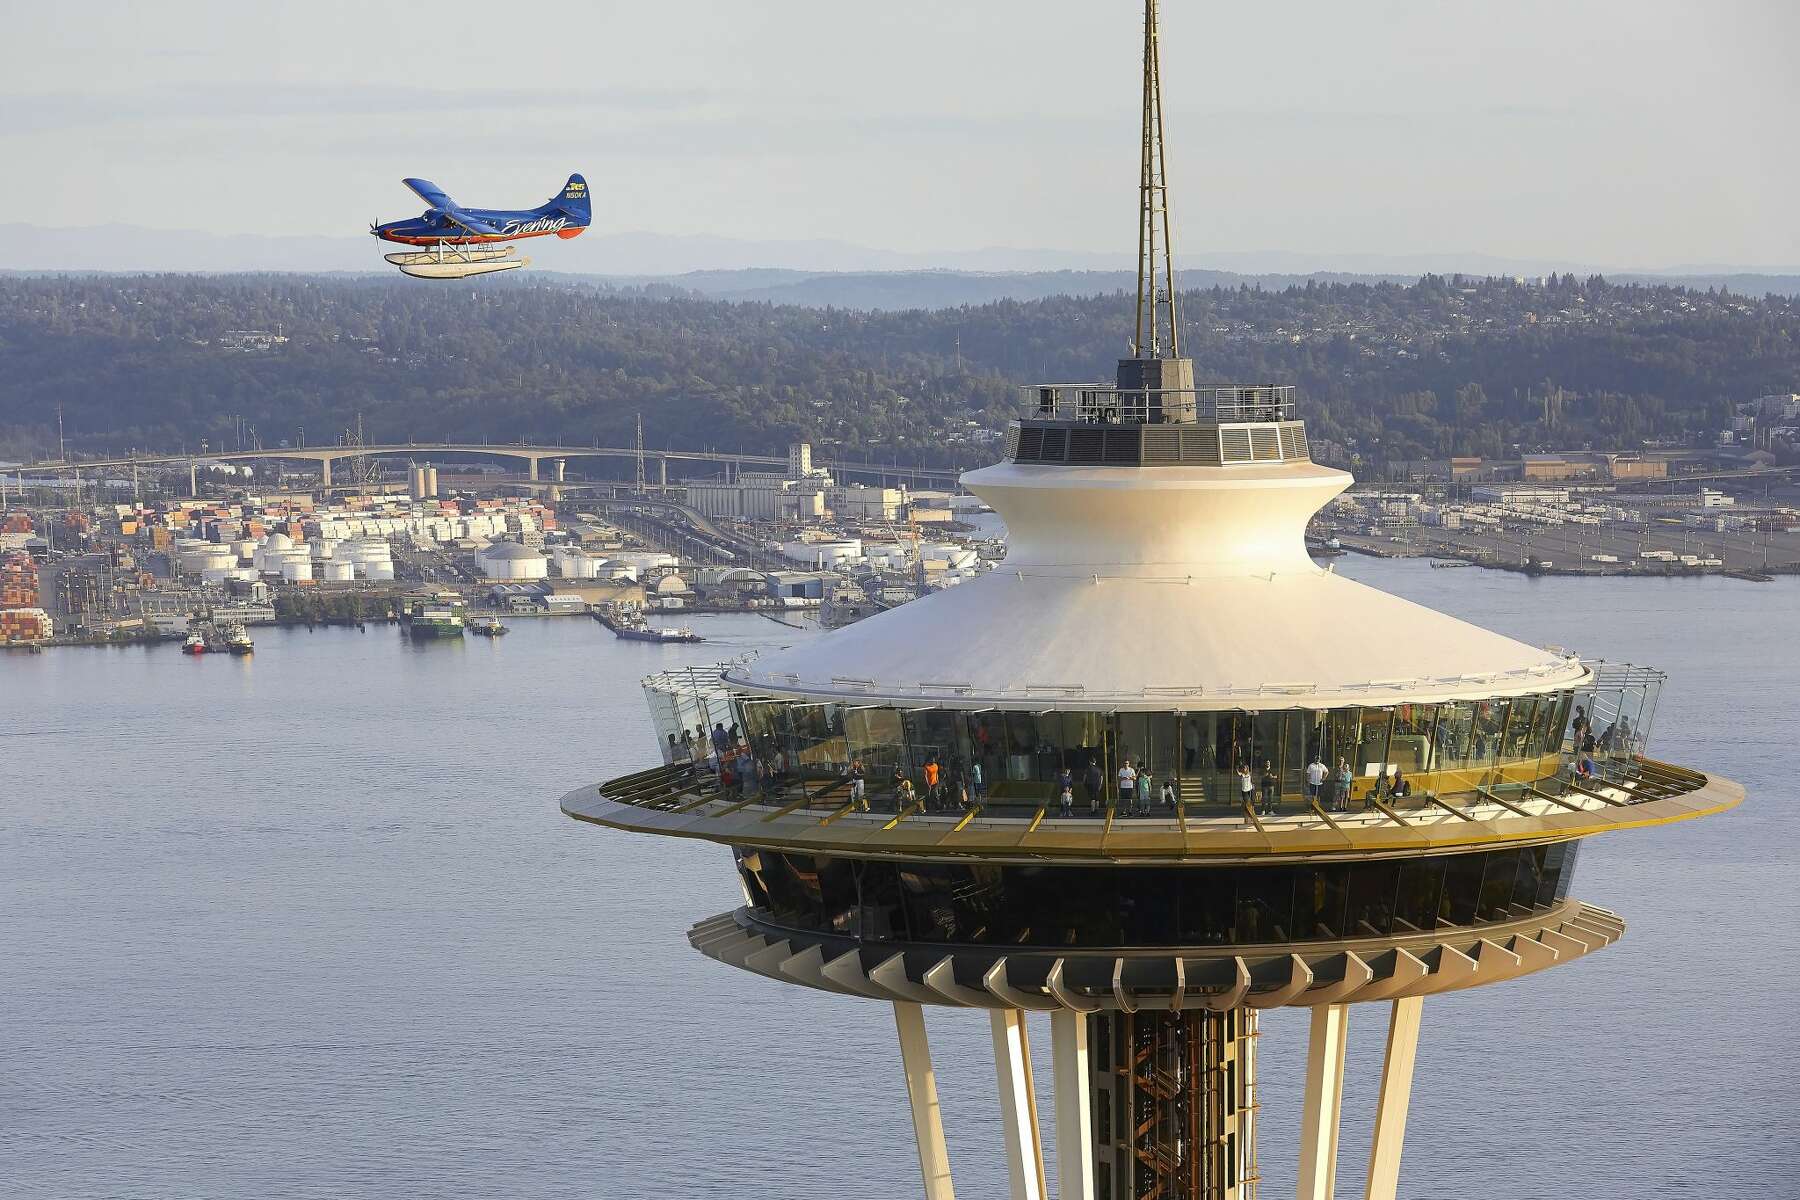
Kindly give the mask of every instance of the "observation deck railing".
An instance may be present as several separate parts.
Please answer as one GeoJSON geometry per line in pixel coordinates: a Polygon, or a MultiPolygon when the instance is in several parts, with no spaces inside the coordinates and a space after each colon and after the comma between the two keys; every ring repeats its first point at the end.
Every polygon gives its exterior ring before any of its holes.
{"type": "Polygon", "coordinates": [[[1095,383],[1025,385],[1026,402],[1020,417],[1030,420],[1064,421],[1088,424],[1196,424],[1269,423],[1294,420],[1293,386],[1286,385],[1160,389],[1154,388],[1130,389],[1095,383]]]}
{"type": "Polygon", "coordinates": [[[1122,825],[1150,824],[1267,830],[1290,828],[1402,826],[1457,820],[1482,821],[1624,807],[1684,795],[1707,785],[1706,775],[1632,754],[1589,755],[1591,774],[1577,771],[1578,755],[1561,755],[1563,766],[1555,775],[1523,780],[1496,773],[1492,780],[1449,792],[1421,786],[1396,794],[1387,780],[1358,779],[1347,797],[1311,796],[1282,784],[1273,805],[1265,803],[1260,790],[1249,798],[1178,787],[1174,803],[1121,798],[1110,785],[1092,798],[1078,785],[1071,810],[1065,814],[1058,800],[1037,795],[983,794],[966,802],[948,784],[933,790],[914,780],[905,788],[886,780],[866,780],[860,803],[848,775],[795,773],[758,779],[746,753],[730,753],[723,761],[676,762],[601,784],[601,796],[614,802],[657,811],[752,818],[761,823],[796,814],[811,815],[822,825],[845,819],[881,822],[885,828],[920,821],[945,826],[952,835],[979,821],[985,828],[1011,824],[1035,830],[1048,820],[1064,829],[1090,827],[1100,836],[1122,825]]]}

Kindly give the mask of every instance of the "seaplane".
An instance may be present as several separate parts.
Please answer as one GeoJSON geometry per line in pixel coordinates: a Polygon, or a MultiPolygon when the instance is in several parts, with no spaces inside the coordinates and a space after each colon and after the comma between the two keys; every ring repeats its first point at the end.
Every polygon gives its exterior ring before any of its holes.
{"type": "Polygon", "coordinates": [[[529,266],[531,259],[516,256],[515,240],[553,235],[565,239],[576,237],[590,224],[591,206],[587,183],[581,174],[572,174],[557,196],[537,208],[525,210],[469,209],[457,205],[445,191],[426,179],[406,178],[402,182],[430,206],[420,217],[371,225],[370,232],[379,239],[421,249],[385,254],[385,260],[408,276],[431,279],[459,279],[529,266]]]}

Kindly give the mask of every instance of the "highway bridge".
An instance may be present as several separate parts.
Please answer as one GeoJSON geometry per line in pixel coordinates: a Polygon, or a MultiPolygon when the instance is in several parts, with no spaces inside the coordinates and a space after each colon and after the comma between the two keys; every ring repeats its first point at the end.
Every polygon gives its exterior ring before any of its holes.
{"type": "MultiPolygon", "coordinates": [[[[446,456],[466,456],[526,463],[528,481],[539,481],[542,463],[550,462],[554,480],[561,482],[569,459],[636,459],[641,452],[633,447],[595,447],[516,444],[422,442],[385,445],[342,445],[134,456],[27,463],[13,470],[20,475],[49,475],[140,467],[194,466],[206,462],[250,462],[267,460],[317,463],[323,486],[332,486],[332,465],[346,459],[406,457],[416,459],[440,459],[446,456]]],[[[655,485],[667,486],[669,461],[716,464],[737,468],[786,467],[787,457],[707,451],[655,450],[646,448],[641,453],[655,485]]],[[[957,469],[814,460],[840,478],[953,486],[961,472],[957,469]]]]}

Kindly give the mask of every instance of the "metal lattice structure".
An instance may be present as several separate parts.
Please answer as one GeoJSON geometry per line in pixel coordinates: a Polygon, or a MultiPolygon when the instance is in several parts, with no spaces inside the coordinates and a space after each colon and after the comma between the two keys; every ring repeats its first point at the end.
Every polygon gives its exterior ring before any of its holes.
{"type": "Polygon", "coordinates": [[[1138,226],[1139,239],[1136,329],[1133,353],[1138,358],[1180,358],[1179,332],[1166,178],[1166,163],[1156,0],[1145,0],[1141,147],[1138,226]]]}

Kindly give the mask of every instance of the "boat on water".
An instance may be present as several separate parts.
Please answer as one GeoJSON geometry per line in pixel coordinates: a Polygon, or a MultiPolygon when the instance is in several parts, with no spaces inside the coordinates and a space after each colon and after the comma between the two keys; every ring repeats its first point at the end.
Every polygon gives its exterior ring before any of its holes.
{"type": "Polygon", "coordinates": [[[819,610],[819,622],[824,628],[833,629],[844,627],[882,611],[883,607],[858,589],[838,588],[828,594],[819,610]]]}
{"type": "Polygon", "coordinates": [[[222,627],[220,631],[225,643],[226,649],[233,655],[248,655],[254,652],[254,643],[243,625],[234,623],[222,627]]]}
{"type": "Polygon", "coordinates": [[[621,639],[666,643],[697,643],[704,640],[702,636],[685,627],[663,628],[650,626],[640,610],[604,604],[595,608],[593,616],[621,639]]]}
{"type": "Polygon", "coordinates": [[[479,636],[492,638],[502,636],[509,632],[509,628],[503,624],[496,617],[481,617],[468,624],[468,631],[479,636]]]}
{"type": "Polygon", "coordinates": [[[460,596],[453,593],[440,593],[432,596],[411,598],[405,606],[402,619],[404,629],[412,638],[460,638],[466,633],[465,606],[460,596]]]}
{"type": "Polygon", "coordinates": [[[1477,564],[1462,560],[1432,560],[1430,564],[1431,568],[1443,569],[1472,567],[1477,564]]]}
{"type": "Polygon", "coordinates": [[[202,632],[196,629],[188,634],[184,642],[182,652],[189,655],[202,655],[208,652],[209,647],[202,632]]]}

